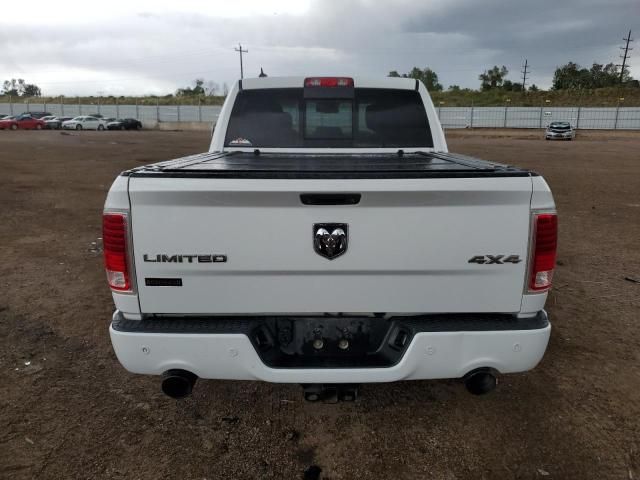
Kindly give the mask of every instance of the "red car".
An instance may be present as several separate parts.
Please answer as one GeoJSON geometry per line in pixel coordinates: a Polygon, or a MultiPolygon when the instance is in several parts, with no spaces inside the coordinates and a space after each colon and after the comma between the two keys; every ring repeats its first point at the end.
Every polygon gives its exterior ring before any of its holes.
{"type": "Polygon", "coordinates": [[[16,117],[10,117],[0,120],[0,129],[10,129],[14,130],[19,129],[35,129],[40,130],[45,128],[46,124],[41,120],[32,117],[30,116],[23,115],[16,117]]]}

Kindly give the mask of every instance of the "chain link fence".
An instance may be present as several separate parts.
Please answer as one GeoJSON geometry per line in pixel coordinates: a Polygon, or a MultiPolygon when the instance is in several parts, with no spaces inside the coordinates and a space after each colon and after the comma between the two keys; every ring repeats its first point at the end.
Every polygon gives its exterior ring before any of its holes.
{"type": "MultiPolygon", "coordinates": [[[[444,128],[543,128],[553,121],[566,121],[578,129],[640,129],[640,107],[552,107],[548,106],[532,107],[505,106],[501,107],[442,107],[435,107],[444,128]]],[[[99,114],[107,118],[136,118],[149,125],[160,122],[197,122],[216,123],[222,106],[199,105],[114,105],[59,103],[28,103],[0,103],[0,115],[17,115],[30,112],[49,112],[53,115],[75,117],[73,116],[99,114]]]]}

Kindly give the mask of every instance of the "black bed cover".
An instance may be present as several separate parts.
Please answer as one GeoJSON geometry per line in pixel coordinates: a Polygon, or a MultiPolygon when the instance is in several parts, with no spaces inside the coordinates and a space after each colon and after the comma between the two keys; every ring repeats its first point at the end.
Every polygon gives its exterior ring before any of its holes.
{"type": "Polygon", "coordinates": [[[326,178],[332,179],[355,178],[406,178],[507,177],[536,176],[534,172],[458,154],[425,152],[403,153],[343,154],[287,153],[246,152],[235,151],[233,152],[215,152],[198,154],[135,168],[122,173],[123,175],[139,177],[210,178],[287,178],[303,179],[326,178]]]}

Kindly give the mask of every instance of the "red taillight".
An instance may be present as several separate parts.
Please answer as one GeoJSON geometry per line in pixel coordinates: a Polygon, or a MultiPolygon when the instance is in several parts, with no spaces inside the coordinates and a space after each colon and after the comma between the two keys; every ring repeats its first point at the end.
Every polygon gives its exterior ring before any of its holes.
{"type": "Polygon", "coordinates": [[[549,289],[552,282],[553,273],[556,261],[557,239],[557,214],[543,213],[534,215],[533,229],[534,227],[530,273],[529,290],[536,292],[549,289]]]}
{"type": "Polygon", "coordinates": [[[353,87],[354,83],[353,78],[345,77],[312,77],[308,78],[305,78],[304,85],[306,87],[353,87]]]}
{"type": "Polygon", "coordinates": [[[127,216],[123,213],[103,213],[103,242],[105,267],[109,284],[112,289],[120,291],[131,291],[131,286],[128,269],[127,246],[127,216]]]}

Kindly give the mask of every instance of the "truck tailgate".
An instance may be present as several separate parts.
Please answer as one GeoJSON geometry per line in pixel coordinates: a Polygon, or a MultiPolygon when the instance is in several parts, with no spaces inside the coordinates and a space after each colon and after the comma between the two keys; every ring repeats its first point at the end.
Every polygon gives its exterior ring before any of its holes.
{"type": "Polygon", "coordinates": [[[141,312],[159,314],[228,314],[354,312],[436,313],[449,312],[517,312],[520,308],[526,271],[532,185],[530,176],[458,178],[309,179],[177,178],[162,176],[133,176],[129,180],[135,266],[141,312]],[[314,251],[314,223],[339,223],[348,225],[348,248],[344,254],[330,261],[314,251]],[[305,205],[301,200],[301,193],[360,193],[359,203],[350,205],[305,205]],[[486,255],[517,255],[522,261],[515,263],[469,263],[470,258],[486,255]],[[204,263],[193,255],[203,256],[204,263]]]}

